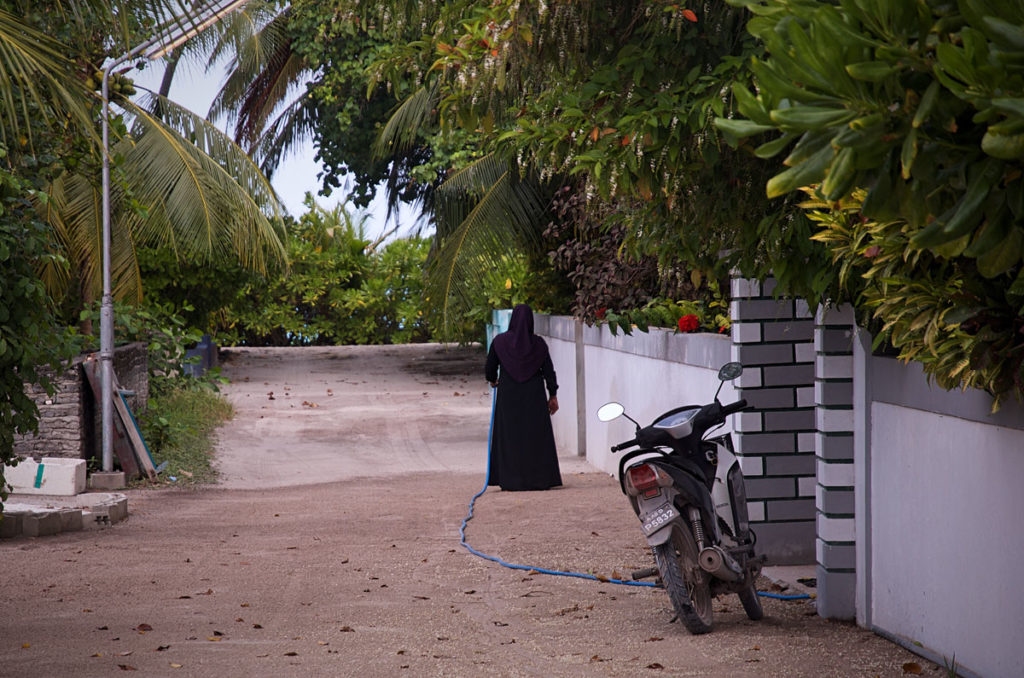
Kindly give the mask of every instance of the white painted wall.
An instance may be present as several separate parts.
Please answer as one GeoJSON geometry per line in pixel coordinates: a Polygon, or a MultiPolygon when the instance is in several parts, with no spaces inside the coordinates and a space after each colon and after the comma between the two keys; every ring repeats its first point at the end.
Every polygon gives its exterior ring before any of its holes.
{"type": "Polygon", "coordinates": [[[871,407],[870,462],[870,618],[873,626],[949,657],[955,652],[957,664],[982,677],[993,678],[1024,676],[1024,438],[1024,432],[876,401],[871,407]]]}
{"type": "MultiPolygon", "coordinates": [[[[590,463],[610,473],[616,473],[620,453],[610,453],[611,446],[634,437],[635,426],[623,417],[608,423],[599,422],[595,411],[604,403],[614,401],[621,403],[631,417],[645,427],[659,415],[669,410],[688,404],[701,405],[710,402],[718,387],[717,370],[633,355],[589,345],[586,356],[587,376],[587,458],[590,463]]],[[[719,397],[724,404],[738,399],[731,384],[726,383],[719,397]]],[[[721,432],[731,432],[731,417],[721,432]]],[[[678,335],[681,340],[686,340],[686,336],[678,335]]]]}
{"type": "MultiPolygon", "coordinates": [[[[616,474],[619,455],[610,453],[610,446],[634,437],[634,427],[625,417],[609,423],[600,422],[596,416],[597,409],[607,401],[621,402],[629,415],[644,425],[651,423],[657,415],[685,404],[703,404],[710,402],[718,386],[717,369],[729,359],[731,340],[726,336],[678,334],[670,330],[653,328],[647,333],[637,331],[630,335],[612,336],[607,327],[587,327],[584,332],[586,457],[590,464],[611,474],[616,474]]],[[[569,321],[553,333],[561,336],[544,335],[558,376],[560,410],[552,419],[556,442],[560,455],[577,454],[578,429],[576,387],[576,345],[569,331],[569,321]]],[[[724,404],[738,399],[732,384],[726,383],[719,397],[724,404]]],[[[721,431],[732,431],[730,421],[721,431]]],[[[553,317],[552,322],[565,322],[553,317]]]]}
{"type": "Polygon", "coordinates": [[[545,337],[559,383],[558,395],[559,411],[552,416],[552,422],[557,451],[560,456],[573,456],[578,454],[577,443],[576,402],[575,347],[574,342],[545,337]]]}

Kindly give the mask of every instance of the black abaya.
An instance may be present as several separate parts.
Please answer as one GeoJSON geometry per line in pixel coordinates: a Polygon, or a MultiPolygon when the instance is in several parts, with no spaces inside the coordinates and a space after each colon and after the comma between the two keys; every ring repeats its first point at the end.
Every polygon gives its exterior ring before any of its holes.
{"type": "Polygon", "coordinates": [[[557,382],[550,356],[546,357],[540,369],[531,378],[521,382],[505,376],[498,380],[499,359],[492,345],[487,357],[486,376],[489,382],[498,381],[491,441],[488,485],[499,485],[504,490],[542,490],[562,485],[545,387],[551,397],[557,392],[557,382]]]}

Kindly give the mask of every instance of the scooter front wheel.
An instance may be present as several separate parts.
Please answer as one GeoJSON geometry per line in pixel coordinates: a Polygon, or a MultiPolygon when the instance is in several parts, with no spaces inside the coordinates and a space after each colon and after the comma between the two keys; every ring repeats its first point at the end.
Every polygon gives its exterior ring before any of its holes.
{"type": "Polygon", "coordinates": [[[688,527],[677,520],[671,527],[671,536],[666,543],[653,547],[653,551],[662,580],[680,620],[691,634],[702,634],[711,631],[713,618],[712,597],[710,590],[710,575],[700,568],[696,543],[688,527]]]}

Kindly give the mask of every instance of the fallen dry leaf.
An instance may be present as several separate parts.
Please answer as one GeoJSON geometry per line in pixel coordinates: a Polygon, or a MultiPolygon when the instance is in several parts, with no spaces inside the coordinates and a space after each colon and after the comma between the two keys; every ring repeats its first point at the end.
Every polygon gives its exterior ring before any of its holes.
{"type": "Polygon", "coordinates": [[[657,670],[663,670],[664,666],[657,662],[653,662],[653,663],[647,665],[645,668],[657,670]]]}
{"type": "Polygon", "coordinates": [[[298,653],[294,651],[291,651],[284,653],[284,656],[298,656],[298,653]]]}
{"type": "Polygon", "coordinates": [[[182,668],[182,665],[177,663],[171,663],[169,664],[170,668],[178,669],[182,668]]]}
{"type": "Polygon", "coordinates": [[[208,641],[213,642],[221,642],[224,638],[220,636],[211,636],[207,638],[208,641]]]}
{"type": "Polygon", "coordinates": [[[143,633],[154,630],[150,624],[143,623],[136,627],[136,629],[139,633],[143,633]]]}
{"type": "Polygon", "coordinates": [[[138,670],[134,667],[129,665],[123,664],[119,664],[118,666],[121,670],[126,671],[135,671],[138,670]]]}
{"type": "Polygon", "coordinates": [[[350,626],[347,625],[340,628],[340,632],[353,632],[356,630],[350,626]]]}
{"type": "Polygon", "coordinates": [[[908,674],[915,675],[923,675],[923,670],[921,665],[916,662],[907,662],[902,665],[903,672],[906,676],[908,674]]]}

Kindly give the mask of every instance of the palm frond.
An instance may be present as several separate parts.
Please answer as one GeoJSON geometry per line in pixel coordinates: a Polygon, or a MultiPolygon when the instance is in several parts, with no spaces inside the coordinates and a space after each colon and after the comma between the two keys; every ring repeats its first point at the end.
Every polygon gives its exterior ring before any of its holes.
{"type": "Polygon", "coordinates": [[[521,178],[513,165],[491,154],[484,157],[456,173],[440,186],[437,197],[438,237],[440,242],[430,266],[427,284],[427,297],[440,307],[444,328],[454,325],[452,316],[467,310],[471,300],[470,288],[485,272],[498,266],[502,257],[513,251],[526,249],[536,240],[544,224],[546,204],[539,184],[531,177],[521,178]]]}
{"type": "Polygon", "coordinates": [[[99,139],[89,109],[89,99],[91,94],[73,74],[74,64],[64,56],[64,47],[49,36],[29,26],[22,20],[6,11],[0,10],[0,108],[6,123],[0,126],[0,141],[13,146],[9,133],[15,137],[24,136],[27,144],[32,142],[32,123],[41,119],[49,123],[60,123],[70,118],[87,135],[99,139]]]}
{"type": "Polygon", "coordinates": [[[270,178],[282,160],[291,152],[313,136],[317,119],[316,110],[308,98],[300,97],[283,110],[278,115],[263,131],[249,150],[251,156],[260,166],[266,176],[270,178]]]}
{"type": "Polygon", "coordinates": [[[125,104],[134,119],[134,140],[126,140],[113,149],[124,156],[123,173],[126,187],[115,190],[119,199],[134,200],[149,208],[144,212],[125,212],[126,221],[138,242],[170,244],[181,254],[208,259],[229,255],[237,257],[242,264],[263,271],[269,262],[284,262],[285,256],[280,237],[280,206],[272,187],[249,157],[225,135],[203,118],[163,98],[159,105],[165,113],[166,123],[149,114],[145,105],[125,104]]]}
{"type": "Polygon", "coordinates": [[[379,159],[406,153],[416,146],[417,135],[423,124],[431,118],[435,109],[438,89],[436,83],[418,89],[401,103],[390,117],[374,145],[374,156],[379,159]]]}

